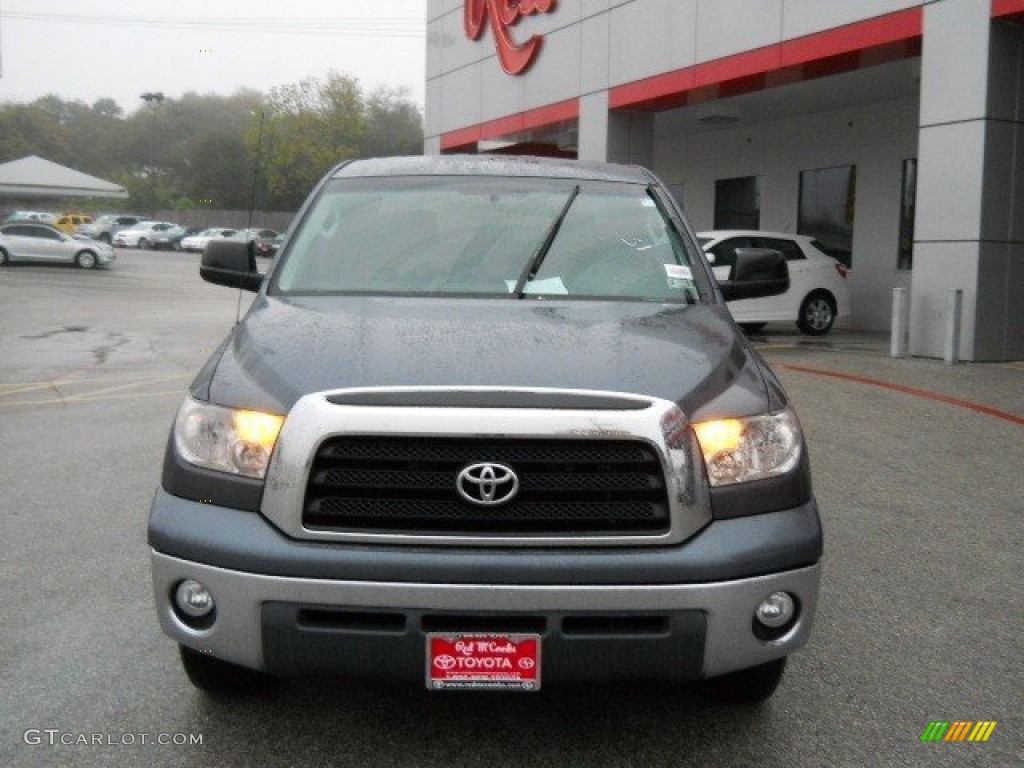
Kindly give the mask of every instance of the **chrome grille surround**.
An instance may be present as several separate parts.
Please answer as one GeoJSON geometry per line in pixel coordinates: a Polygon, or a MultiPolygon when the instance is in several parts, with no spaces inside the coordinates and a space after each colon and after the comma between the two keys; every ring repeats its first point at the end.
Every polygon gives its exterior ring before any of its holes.
{"type": "Polygon", "coordinates": [[[623,393],[583,390],[459,387],[410,387],[336,390],[302,396],[287,416],[268,469],[261,513],[286,534],[296,539],[374,544],[559,547],[663,545],[681,542],[711,521],[710,504],[695,440],[676,404],[671,401],[623,393]],[[316,454],[325,443],[349,436],[361,439],[378,438],[444,439],[493,441],[546,440],[563,447],[578,439],[581,445],[608,441],[641,443],[655,452],[663,472],[668,499],[668,525],[654,532],[618,531],[577,533],[448,531],[344,530],[304,524],[305,499],[316,454]],[[465,405],[470,401],[493,404],[485,407],[465,405]],[[559,407],[541,407],[547,398],[559,407]],[[516,407],[493,405],[508,401],[516,407]],[[446,399],[456,405],[444,406],[446,399]],[[338,404],[347,400],[358,404],[338,404]]]}

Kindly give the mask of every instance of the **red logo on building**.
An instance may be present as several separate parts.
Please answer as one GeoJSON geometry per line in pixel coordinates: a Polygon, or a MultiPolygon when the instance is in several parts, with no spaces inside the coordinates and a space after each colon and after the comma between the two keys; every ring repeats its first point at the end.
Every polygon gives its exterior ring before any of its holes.
{"type": "Polygon", "coordinates": [[[467,37],[472,40],[479,40],[486,24],[489,20],[499,60],[504,71],[511,75],[521,74],[529,68],[542,45],[542,38],[538,35],[531,36],[526,42],[520,45],[512,38],[510,30],[525,16],[551,12],[557,0],[464,0],[464,24],[467,37]]]}

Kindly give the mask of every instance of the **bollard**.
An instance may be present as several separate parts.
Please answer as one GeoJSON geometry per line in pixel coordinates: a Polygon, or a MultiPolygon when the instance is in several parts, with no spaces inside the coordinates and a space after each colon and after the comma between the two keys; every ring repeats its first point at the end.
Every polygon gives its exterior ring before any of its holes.
{"type": "Polygon", "coordinates": [[[908,356],[909,305],[908,289],[904,288],[893,288],[893,298],[891,328],[891,358],[903,358],[908,356]]]}
{"type": "Polygon", "coordinates": [[[959,289],[952,289],[949,295],[947,314],[947,321],[946,346],[944,360],[947,365],[953,365],[959,363],[960,357],[960,337],[963,291],[959,289]]]}

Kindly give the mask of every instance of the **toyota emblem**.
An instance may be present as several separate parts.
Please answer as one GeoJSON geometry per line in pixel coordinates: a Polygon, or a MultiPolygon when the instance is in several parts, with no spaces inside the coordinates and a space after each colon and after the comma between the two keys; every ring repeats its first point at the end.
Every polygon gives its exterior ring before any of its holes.
{"type": "Polygon", "coordinates": [[[486,506],[496,506],[510,501],[517,493],[519,486],[519,481],[514,471],[505,465],[492,463],[478,463],[466,467],[459,472],[456,482],[457,491],[461,497],[474,504],[486,506]]]}

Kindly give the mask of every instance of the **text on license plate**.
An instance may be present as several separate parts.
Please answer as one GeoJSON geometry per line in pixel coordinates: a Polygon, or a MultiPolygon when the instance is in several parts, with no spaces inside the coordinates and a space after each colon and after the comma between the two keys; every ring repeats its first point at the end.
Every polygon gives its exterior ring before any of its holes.
{"type": "Polygon", "coordinates": [[[428,688],[436,690],[448,689],[475,690],[514,690],[535,691],[540,689],[541,640],[539,634],[509,635],[476,633],[454,634],[427,634],[427,658],[426,683],[428,688]]]}

